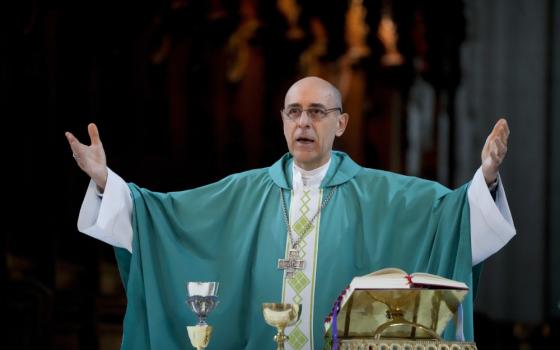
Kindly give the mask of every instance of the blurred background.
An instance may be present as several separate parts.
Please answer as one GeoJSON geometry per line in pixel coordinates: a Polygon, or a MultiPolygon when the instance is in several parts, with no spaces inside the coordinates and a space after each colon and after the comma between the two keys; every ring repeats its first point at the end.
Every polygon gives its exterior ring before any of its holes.
{"type": "Polygon", "coordinates": [[[511,131],[508,154],[501,173],[518,234],[507,247],[486,261],[476,302],[475,329],[479,349],[544,349],[560,343],[560,140],[560,42],[560,1],[550,0],[337,0],[224,0],[82,1],[4,1],[0,11],[0,110],[3,117],[4,171],[8,181],[3,185],[5,216],[0,243],[1,349],[119,349],[126,302],[111,247],[77,232],[76,220],[89,179],[76,166],[63,133],[70,130],[83,142],[89,142],[86,127],[89,122],[97,122],[111,168],[127,180],[157,191],[180,190],[212,182],[234,172],[270,165],[286,151],[279,114],[286,89],[298,78],[308,75],[322,76],[341,88],[345,109],[351,116],[348,130],[334,147],[346,151],[362,165],[433,179],[453,188],[470,180],[480,163],[480,151],[497,118],[507,116],[511,131]]]}

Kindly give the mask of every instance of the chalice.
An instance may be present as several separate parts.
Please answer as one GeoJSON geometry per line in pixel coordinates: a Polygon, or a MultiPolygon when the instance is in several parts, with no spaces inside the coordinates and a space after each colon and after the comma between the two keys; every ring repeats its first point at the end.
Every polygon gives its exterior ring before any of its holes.
{"type": "Polygon", "coordinates": [[[288,339],[284,332],[285,328],[294,324],[298,321],[301,315],[301,304],[293,304],[271,303],[263,303],[262,307],[264,319],[268,325],[276,327],[278,333],[274,336],[274,340],[277,344],[277,350],[284,350],[284,344],[288,339]]]}
{"type": "Polygon", "coordinates": [[[187,332],[192,345],[194,347],[198,350],[205,349],[208,345],[212,331],[212,328],[206,321],[208,315],[217,305],[219,301],[217,295],[219,283],[217,282],[188,282],[187,287],[188,297],[186,303],[190,306],[191,310],[195,313],[198,319],[197,325],[193,326],[187,326],[187,332]]]}

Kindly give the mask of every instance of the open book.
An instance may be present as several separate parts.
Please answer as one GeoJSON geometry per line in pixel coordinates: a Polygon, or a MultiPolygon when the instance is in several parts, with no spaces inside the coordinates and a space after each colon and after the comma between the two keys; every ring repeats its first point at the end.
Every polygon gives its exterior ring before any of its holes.
{"type": "Polygon", "coordinates": [[[414,288],[461,289],[468,290],[468,286],[462,282],[456,281],[432,274],[418,272],[409,274],[402,270],[397,268],[386,268],[364,276],[355,277],[350,284],[350,289],[407,289],[414,288]]]}

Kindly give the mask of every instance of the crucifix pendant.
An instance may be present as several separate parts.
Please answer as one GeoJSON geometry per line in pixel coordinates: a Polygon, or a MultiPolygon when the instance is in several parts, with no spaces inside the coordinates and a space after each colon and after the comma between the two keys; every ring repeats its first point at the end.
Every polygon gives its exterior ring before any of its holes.
{"type": "Polygon", "coordinates": [[[305,265],[305,261],[303,259],[299,259],[299,255],[297,250],[293,248],[289,250],[287,259],[278,259],[278,263],[277,268],[286,271],[286,278],[291,279],[296,270],[303,270],[305,265]]]}

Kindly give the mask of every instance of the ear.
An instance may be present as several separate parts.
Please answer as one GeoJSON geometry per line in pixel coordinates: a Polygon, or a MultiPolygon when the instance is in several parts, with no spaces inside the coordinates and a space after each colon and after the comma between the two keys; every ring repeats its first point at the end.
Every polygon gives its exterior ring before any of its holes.
{"type": "Polygon", "coordinates": [[[349,120],[349,115],[348,113],[344,113],[340,115],[339,114],[337,123],[338,123],[337,129],[335,135],[338,137],[342,136],[345,131],[346,128],[349,120]]]}

